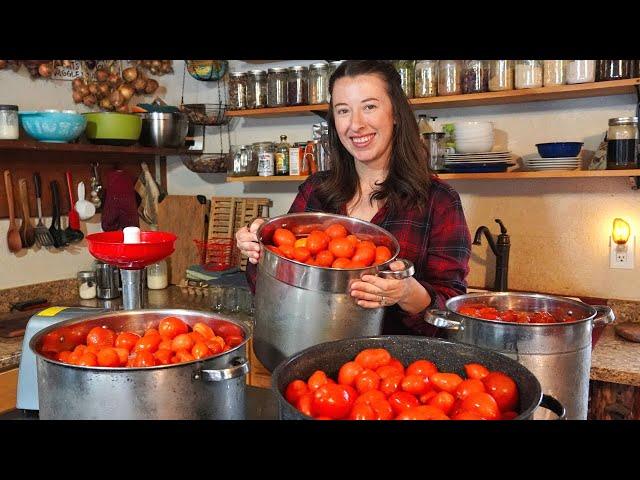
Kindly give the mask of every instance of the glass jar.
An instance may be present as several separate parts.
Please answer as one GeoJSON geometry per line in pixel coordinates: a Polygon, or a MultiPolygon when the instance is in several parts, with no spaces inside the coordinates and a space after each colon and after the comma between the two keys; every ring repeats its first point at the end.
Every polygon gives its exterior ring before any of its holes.
{"type": "Polygon", "coordinates": [[[247,108],[251,109],[260,108],[265,108],[267,105],[267,81],[266,72],[262,70],[252,70],[248,72],[247,81],[247,108]]]}
{"type": "Polygon", "coordinates": [[[96,271],[81,271],[77,273],[78,287],[78,292],[81,299],[92,299],[96,298],[97,294],[97,288],[96,271]]]}
{"type": "Polygon", "coordinates": [[[491,60],[488,67],[489,75],[488,87],[489,91],[502,91],[514,89],[514,66],[512,60],[491,60]]]}
{"type": "Polygon", "coordinates": [[[566,60],[566,69],[565,73],[566,77],[566,82],[569,84],[577,84],[582,83],[595,82],[596,64],[596,60],[566,60]]]}
{"type": "Polygon", "coordinates": [[[328,95],[328,63],[315,63],[310,65],[309,74],[309,104],[317,104],[328,103],[329,100],[328,95]]]}
{"type": "Polygon", "coordinates": [[[544,60],[543,65],[543,86],[549,86],[562,85],[566,84],[565,73],[565,60],[544,60]]]}
{"type": "Polygon", "coordinates": [[[597,60],[597,81],[604,81],[626,79],[631,78],[631,63],[634,61],[624,60],[597,60]]]}
{"type": "Polygon", "coordinates": [[[227,159],[227,174],[230,176],[255,176],[258,172],[258,165],[253,156],[251,145],[230,145],[230,153],[227,159]]]}
{"type": "Polygon", "coordinates": [[[293,66],[288,69],[287,82],[287,105],[291,106],[307,104],[308,98],[308,68],[305,66],[293,66]]]}
{"type": "Polygon", "coordinates": [[[162,289],[167,288],[168,284],[168,272],[166,260],[162,260],[158,262],[151,264],[146,267],[146,274],[147,288],[151,290],[158,290],[162,289]]]}
{"type": "Polygon", "coordinates": [[[284,175],[289,175],[290,153],[290,149],[291,145],[287,141],[287,135],[280,135],[280,141],[275,147],[274,161],[275,165],[275,175],[279,176],[284,175]]]}
{"type": "Polygon", "coordinates": [[[461,89],[463,94],[477,93],[486,92],[488,89],[488,76],[484,61],[480,60],[464,60],[463,63],[461,78],[461,89]]]}
{"type": "Polygon", "coordinates": [[[438,79],[438,96],[451,95],[456,95],[461,93],[461,62],[457,60],[439,60],[438,79]]]}
{"type": "Polygon", "coordinates": [[[14,105],[0,105],[0,140],[15,140],[19,138],[19,127],[18,106],[14,105]]]}
{"type": "Polygon", "coordinates": [[[396,60],[394,63],[395,67],[398,72],[400,76],[401,82],[401,87],[405,94],[407,98],[413,98],[414,96],[415,65],[415,60],[396,60]]]}
{"type": "Polygon", "coordinates": [[[247,74],[243,72],[231,72],[229,75],[229,106],[230,110],[242,110],[247,108],[247,74]]]}
{"type": "Polygon", "coordinates": [[[335,61],[331,61],[329,64],[328,69],[328,79],[330,79],[333,74],[336,70],[344,61],[345,60],[339,60],[335,61]]]}
{"type": "Polygon", "coordinates": [[[517,60],[515,66],[515,89],[540,88],[543,84],[543,68],[542,61],[538,60],[517,60]]]}
{"type": "Polygon", "coordinates": [[[275,171],[274,166],[274,152],[275,148],[273,142],[257,142],[252,144],[252,155],[257,166],[257,174],[260,176],[273,176],[275,171]]]}
{"type": "Polygon", "coordinates": [[[268,85],[267,98],[267,107],[281,107],[287,105],[287,68],[283,67],[276,67],[274,68],[268,69],[267,81],[268,85]]]}
{"type": "Polygon", "coordinates": [[[415,82],[414,91],[415,97],[420,98],[431,97],[437,95],[438,69],[438,60],[420,60],[416,63],[415,70],[415,82]]]}
{"type": "Polygon", "coordinates": [[[619,169],[636,168],[638,162],[639,144],[638,117],[618,117],[609,119],[609,128],[607,134],[607,169],[619,169]]]}

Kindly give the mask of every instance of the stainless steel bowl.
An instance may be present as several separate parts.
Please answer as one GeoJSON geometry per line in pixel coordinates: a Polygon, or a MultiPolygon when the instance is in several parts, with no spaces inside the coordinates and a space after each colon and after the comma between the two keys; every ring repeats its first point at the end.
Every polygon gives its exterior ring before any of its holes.
{"type": "Polygon", "coordinates": [[[140,144],[147,146],[176,148],[184,146],[189,124],[188,116],[184,113],[180,112],[169,113],[155,112],[139,113],[142,119],[142,130],[140,136],[140,144]]]}

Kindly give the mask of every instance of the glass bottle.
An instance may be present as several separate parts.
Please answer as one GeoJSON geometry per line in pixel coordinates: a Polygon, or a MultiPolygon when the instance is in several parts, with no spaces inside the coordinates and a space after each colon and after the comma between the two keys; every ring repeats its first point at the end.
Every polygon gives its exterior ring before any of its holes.
{"type": "Polygon", "coordinates": [[[638,117],[620,117],[609,119],[609,126],[607,134],[607,169],[619,169],[636,168],[638,160],[639,137],[638,124],[638,117]]]}
{"type": "Polygon", "coordinates": [[[287,105],[291,106],[308,104],[308,68],[305,66],[293,66],[288,68],[287,83],[287,105]]]}
{"type": "Polygon", "coordinates": [[[252,144],[252,154],[254,158],[254,162],[257,166],[257,172],[258,176],[274,176],[274,142],[257,142],[252,144]]]}
{"type": "Polygon", "coordinates": [[[281,107],[287,105],[287,68],[283,67],[268,68],[267,82],[268,86],[267,97],[267,107],[281,107]]]}
{"type": "Polygon", "coordinates": [[[0,139],[5,140],[14,140],[19,138],[19,127],[18,106],[14,105],[0,105],[0,139]]]}
{"type": "Polygon", "coordinates": [[[280,135],[280,142],[276,144],[274,157],[275,165],[275,175],[280,176],[289,174],[289,161],[290,149],[291,145],[287,141],[287,135],[280,135]]]}
{"type": "Polygon", "coordinates": [[[438,79],[438,96],[449,95],[456,95],[461,93],[461,62],[457,60],[439,60],[438,79]]]}
{"type": "Polygon", "coordinates": [[[565,73],[565,60],[544,60],[543,65],[543,86],[551,86],[562,85],[566,84],[565,73]]]}
{"type": "Polygon", "coordinates": [[[597,81],[604,81],[626,79],[631,78],[631,74],[630,69],[632,61],[626,60],[597,60],[597,81]]]}
{"type": "Polygon", "coordinates": [[[595,82],[596,64],[596,60],[566,60],[566,69],[565,73],[567,84],[573,84],[595,82]]]}
{"type": "Polygon", "coordinates": [[[96,298],[97,294],[97,285],[96,272],[92,270],[90,271],[82,271],[78,272],[77,276],[78,282],[78,294],[81,299],[91,299],[96,298]]]}
{"type": "Polygon", "coordinates": [[[168,285],[168,272],[166,260],[162,260],[158,262],[151,264],[146,267],[147,287],[152,290],[157,290],[166,288],[168,285]]]}
{"type": "Polygon", "coordinates": [[[488,74],[483,60],[464,60],[463,63],[461,78],[461,89],[463,94],[478,93],[484,92],[488,90],[488,74]]]}
{"type": "Polygon", "coordinates": [[[407,98],[413,98],[414,96],[415,65],[415,60],[396,60],[394,63],[395,67],[399,74],[401,79],[401,86],[407,98]]]}
{"type": "Polygon", "coordinates": [[[315,63],[310,65],[309,72],[309,104],[319,104],[328,103],[329,99],[328,90],[328,63],[315,63]]]}
{"type": "Polygon", "coordinates": [[[247,83],[247,108],[251,109],[260,108],[265,108],[267,105],[267,81],[266,72],[262,70],[251,70],[248,72],[247,83]]]}
{"type": "Polygon", "coordinates": [[[229,106],[230,110],[242,110],[247,108],[247,75],[243,72],[231,72],[229,75],[229,106]]]}
{"type": "Polygon", "coordinates": [[[512,60],[491,60],[489,63],[489,76],[488,87],[489,91],[502,91],[514,89],[514,66],[512,60]]]}
{"type": "Polygon", "coordinates": [[[543,86],[543,68],[542,61],[538,60],[517,60],[515,67],[515,88],[517,89],[538,88],[543,86]]]}
{"type": "Polygon", "coordinates": [[[415,81],[414,92],[416,98],[432,97],[437,95],[438,71],[438,60],[420,60],[416,62],[415,71],[415,81]]]}

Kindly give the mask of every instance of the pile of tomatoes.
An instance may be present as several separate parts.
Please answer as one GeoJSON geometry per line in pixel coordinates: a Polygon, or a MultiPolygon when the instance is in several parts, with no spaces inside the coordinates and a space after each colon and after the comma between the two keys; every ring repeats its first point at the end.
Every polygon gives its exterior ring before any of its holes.
{"type": "Polygon", "coordinates": [[[344,226],[338,223],[333,223],[323,230],[318,226],[295,227],[295,232],[286,228],[277,228],[273,234],[273,245],[265,245],[268,249],[280,256],[313,266],[342,269],[361,268],[385,263],[392,258],[392,253],[389,248],[383,245],[376,245],[373,241],[359,239],[355,234],[350,234],[344,226]]]}
{"type": "Polygon", "coordinates": [[[95,367],[147,367],[180,363],[207,358],[229,350],[244,341],[244,332],[240,327],[230,322],[216,320],[213,327],[203,322],[194,323],[193,328],[177,317],[170,316],[161,320],[156,328],[149,328],[142,335],[129,331],[116,332],[104,326],[89,327],[82,324],[60,328],[46,335],[43,340],[41,353],[51,359],[73,365],[95,367]]]}
{"type": "Polygon", "coordinates": [[[503,321],[517,323],[544,323],[542,324],[574,322],[578,319],[568,315],[563,317],[554,315],[546,311],[532,311],[508,310],[500,311],[493,307],[481,304],[468,304],[458,309],[457,313],[463,315],[481,319],[503,321]]]}
{"type": "Polygon", "coordinates": [[[354,359],[341,366],[336,382],[320,370],[315,371],[306,381],[300,379],[292,381],[286,388],[284,395],[288,402],[304,414],[319,419],[380,420],[506,420],[518,417],[519,393],[516,383],[510,376],[498,371],[490,371],[480,363],[465,364],[466,379],[454,373],[440,372],[433,362],[426,360],[418,360],[405,367],[385,349],[364,349],[354,359]]]}

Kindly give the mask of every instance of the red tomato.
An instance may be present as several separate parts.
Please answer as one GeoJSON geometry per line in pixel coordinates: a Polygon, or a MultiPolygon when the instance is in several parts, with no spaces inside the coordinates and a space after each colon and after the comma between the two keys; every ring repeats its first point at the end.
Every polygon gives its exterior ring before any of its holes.
{"type": "Polygon", "coordinates": [[[519,403],[519,393],[515,381],[503,373],[499,372],[492,372],[482,379],[487,392],[495,399],[500,410],[501,411],[515,411],[519,403]]]}
{"type": "Polygon", "coordinates": [[[59,352],[57,360],[61,362],[67,363],[70,355],[72,354],[72,352],[68,350],[59,352]]]}
{"type": "Polygon", "coordinates": [[[273,252],[274,253],[280,256],[284,256],[284,253],[277,247],[273,245],[266,245],[266,248],[273,252]]]}
{"type": "Polygon", "coordinates": [[[214,336],[213,338],[206,341],[207,346],[213,355],[222,352],[226,345],[224,340],[223,338],[218,336],[214,336]]]}
{"type": "Polygon", "coordinates": [[[241,344],[244,340],[245,339],[241,336],[235,335],[230,335],[224,338],[226,344],[231,348],[233,348],[241,344]]]}
{"type": "Polygon", "coordinates": [[[498,405],[493,397],[487,393],[483,392],[473,392],[462,401],[461,408],[464,411],[472,412],[480,415],[483,419],[492,420],[498,419],[500,417],[500,413],[498,405]]]}
{"type": "Polygon", "coordinates": [[[313,417],[312,405],[313,403],[313,392],[309,392],[300,396],[295,406],[295,407],[305,415],[313,417]]]}
{"type": "Polygon", "coordinates": [[[449,415],[455,403],[455,399],[453,395],[447,392],[441,391],[433,397],[429,399],[427,404],[435,407],[441,410],[445,415],[449,415]]]}
{"type": "Polygon", "coordinates": [[[392,358],[389,364],[389,366],[395,366],[398,370],[398,371],[404,375],[405,371],[404,365],[397,359],[396,358],[392,358]]]}
{"type": "Polygon", "coordinates": [[[344,385],[349,385],[353,386],[355,379],[359,374],[363,372],[364,368],[358,363],[353,361],[343,364],[339,371],[338,376],[338,383],[344,385]]]}
{"type": "Polygon", "coordinates": [[[133,355],[133,359],[131,359],[131,365],[129,366],[136,367],[148,367],[156,365],[156,360],[152,352],[145,350],[141,350],[143,351],[138,351],[133,355]]]}
{"type": "Polygon", "coordinates": [[[162,341],[162,336],[155,334],[157,335],[147,335],[140,338],[136,343],[133,350],[134,352],[145,351],[149,351],[151,354],[158,350],[159,346],[162,341]]]}
{"type": "Polygon", "coordinates": [[[420,396],[419,400],[421,404],[428,404],[431,399],[435,397],[439,393],[434,390],[431,390],[426,393],[420,396]]]}
{"type": "Polygon", "coordinates": [[[355,362],[359,364],[364,368],[374,370],[389,364],[391,360],[391,355],[386,349],[380,348],[370,349],[372,348],[361,351],[355,358],[355,362]]]}
{"type": "Polygon", "coordinates": [[[420,405],[405,410],[396,417],[396,420],[449,420],[449,417],[443,413],[440,409],[430,405],[420,405]]]}
{"type": "Polygon", "coordinates": [[[402,391],[391,394],[388,399],[390,404],[396,415],[398,415],[404,411],[410,408],[420,405],[418,399],[413,395],[407,392],[402,391]]]}
{"type": "Polygon", "coordinates": [[[353,262],[362,264],[362,266],[369,266],[374,262],[375,258],[375,248],[371,248],[370,246],[361,244],[357,246],[357,247],[351,259],[353,262]]]}
{"type": "Polygon", "coordinates": [[[352,268],[352,263],[349,259],[345,258],[336,258],[330,267],[334,268],[343,269],[352,268]]]}
{"type": "Polygon", "coordinates": [[[308,248],[302,247],[295,247],[294,250],[294,254],[293,252],[294,259],[300,262],[306,262],[311,257],[311,253],[308,248]]]}
{"type": "MultiPolygon", "coordinates": [[[[395,373],[387,376],[380,381],[379,388],[381,392],[388,396],[398,391],[404,377],[401,373],[394,369],[395,373]]],[[[394,368],[389,366],[381,367],[382,368],[394,368]]]]}
{"type": "Polygon", "coordinates": [[[166,317],[160,321],[158,328],[158,332],[161,336],[166,337],[172,339],[177,335],[187,333],[189,330],[189,326],[184,322],[180,319],[175,317],[166,317]]]}
{"type": "Polygon", "coordinates": [[[365,403],[356,403],[353,407],[349,415],[348,420],[377,420],[377,415],[373,408],[369,405],[365,403]]]}
{"type": "Polygon", "coordinates": [[[392,258],[392,254],[388,247],[384,246],[377,246],[376,249],[376,254],[374,262],[375,266],[386,262],[392,258]]]}
{"type": "MultiPolygon", "coordinates": [[[[208,340],[212,339],[215,335],[215,334],[212,328],[208,325],[202,322],[198,322],[193,325],[193,332],[195,332],[199,333],[203,337],[208,340]]],[[[183,332],[181,333],[185,333],[187,332],[183,332]]]]}
{"type": "Polygon", "coordinates": [[[188,334],[192,339],[194,342],[194,344],[200,342],[205,343],[207,339],[202,335],[198,332],[194,331],[190,332],[188,334]]]}
{"type": "Polygon", "coordinates": [[[196,359],[200,359],[205,358],[211,355],[211,353],[208,348],[205,342],[196,342],[192,348],[191,353],[194,357],[196,359]]]}
{"type": "Polygon", "coordinates": [[[364,369],[360,374],[355,377],[354,381],[354,385],[358,393],[362,394],[370,390],[377,390],[379,386],[380,382],[380,378],[374,370],[364,369]]]}
{"type": "Polygon", "coordinates": [[[307,244],[307,239],[306,237],[304,238],[300,238],[296,240],[294,244],[294,248],[306,248],[307,244]]]}
{"type": "Polygon", "coordinates": [[[177,363],[189,362],[195,360],[195,358],[189,351],[185,350],[178,350],[175,355],[177,359],[177,363]]]}
{"type": "Polygon", "coordinates": [[[401,386],[402,390],[417,396],[427,393],[431,389],[429,377],[422,375],[418,375],[414,374],[412,375],[407,375],[402,379],[401,386]]]}
{"type": "Polygon", "coordinates": [[[468,397],[470,393],[477,392],[484,392],[486,391],[485,387],[483,383],[480,379],[468,379],[462,381],[458,386],[455,391],[455,397],[458,399],[463,400],[468,397]]]}
{"type": "Polygon", "coordinates": [[[167,350],[171,350],[172,342],[172,340],[164,337],[162,337],[163,339],[159,345],[158,346],[158,350],[162,350],[163,349],[167,350]]]}
{"type": "Polygon", "coordinates": [[[137,341],[141,338],[138,334],[131,332],[123,332],[118,334],[116,338],[114,346],[118,348],[126,348],[129,352],[134,348],[137,341]]]}
{"type": "Polygon", "coordinates": [[[104,327],[94,327],[88,332],[86,341],[87,345],[93,345],[100,346],[113,347],[116,339],[116,335],[114,331],[108,328],[104,327]]]}
{"type": "Polygon", "coordinates": [[[296,240],[295,236],[290,230],[283,228],[277,228],[273,235],[273,243],[277,246],[282,250],[283,245],[293,246],[296,240]]]}
{"type": "Polygon", "coordinates": [[[468,411],[460,411],[451,417],[453,421],[454,420],[483,420],[485,419],[476,413],[468,411]]]}
{"type": "Polygon", "coordinates": [[[391,420],[394,416],[394,412],[384,393],[378,390],[369,390],[356,399],[356,404],[365,404],[371,407],[374,411],[376,420],[391,420]]]}
{"type": "Polygon", "coordinates": [[[478,379],[482,380],[485,377],[490,373],[488,369],[482,365],[477,363],[465,364],[464,366],[466,374],[469,379],[478,379]]]}
{"type": "Polygon", "coordinates": [[[119,358],[119,366],[126,366],[128,359],[129,355],[129,351],[125,348],[114,347],[113,349],[117,354],[119,358]]]}
{"type": "Polygon", "coordinates": [[[316,370],[309,378],[307,381],[307,385],[312,392],[316,390],[321,386],[328,383],[328,378],[325,372],[321,370],[316,370]]]}
{"type": "Polygon", "coordinates": [[[320,252],[327,249],[328,246],[331,239],[327,234],[321,231],[312,231],[307,238],[306,248],[310,251],[312,255],[316,255],[320,252]]]}
{"type": "Polygon", "coordinates": [[[381,380],[391,376],[403,375],[402,374],[395,365],[385,365],[376,369],[376,373],[380,376],[381,380]]]}
{"type": "Polygon", "coordinates": [[[315,415],[329,417],[333,419],[341,419],[348,416],[355,401],[355,396],[350,392],[348,388],[343,385],[328,383],[321,386],[313,392],[312,410],[315,415]]]}
{"type": "MultiPolygon", "coordinates": [[[[346,236],[346,238],[356,247],[360,242],[356,235],[352,234],[346,236]]],[[[375,249],[375,246],[374,247],[375,249]]]]}
{"type": "Polygon", "coordinates": [[[152,335],[159,335],[159,331],[157,329],[153,328],[150,328],[145,331],[143,336],[152,335]]]}
{"type": "Polygon", "coordinates": [[[156,364],[166,365],[169,364],[174,354],[171,350],[163,349],[159,349],[153,354],[155,361],[156,359],[156,364]]]}
{"type": "Polygon", "coordinates": [[[473,317],[478,317],[478,311],[479,309],[475,307],[470,305],[467,305],[462,307],[456,312],[462,315],[473,317]]]}
{"type": "Polygon", "coordinates": [[[89,352],[85,352],[78,358],[77,365],[84,366],[98,366],[97,357],[94,353],[89,352]]]}
{"type": "Polygon", "coordinates": [[[190,352],[193,347],[195,343],[193,339],[190,335],[185,333],[186,334],[180,334],[173,338],[172,343],[171,349],[177,352],[180,350],[185,350],[190,352]]]}
{"type": "Polygon", "coordinates": [[[242,328],[235,324],[230,322],[221,322],[213,327],[215,334],[220,337],[235,336],[239,336],[243,337],[244,335],[242,328]]]}
{"type": "Polygon", "coordinates": [[[100,350],[97,355],[97,365],[104,367],[120,367],[120,359],[118,353],[112,348],[107,347],[100,350]]]}
{"type": "Polygon", "coordinates": [[[281,244],[280,249],[282,253],[285,258],[292,259],[294,258],[295,248],[291,245],[282,245],[281,244]]]}
{"type": "Polygon", "coordinates": [[[463,380],[460,376],[454,373],[443,373],[439,372],[434,374],[430,378],[431,384],[438,390],[446,391],[453,394],[458,386],[463,380]]]}
{"type": "Polygon", "coordinates": [[[411,375],[415,374],[420,375],[424,375],[428,377],[438,372],[438,370],[434,363],[426,360],[417,360],[412,363],[407,367],[406,372],[407,375],[411,375]]]}
{"type": "Polygon", "coordinates": [[[514,411],[508,411],[502,413],[500,419],[503,420],[511,420],[515,419],[518,415],[518,413],[514,411]]]}
{"type": "Polygon", "coordinates": [[[331,240],[329,244],[328,249],[336,258],[344,258],[351,259],[355,251],[355,247],[347,239],[342,237],[338,237],[331,240]]]}
{"type": "Polygon", "coordinates": [[[334,255],[330,251],[326,250],[321,250],[323,251],[318,252],[315,260],[318,266],[325,267],[331,267],[335,259],[334,255]]]}
{"type": "Polygon", "coordinates": [[[324,232],[332,239],[341,238],[346,238],[349,233],[345,227],[340,224],[336,223],[327,227],[324,232]]]}
{"type": "Polygon", "coordinates": [[[306,383],[302,380],[298,379],[290,382],[285,391],[285,397],[290,404],[295,405],[299,398],[306,393],[310,391],[306,383]]]}

